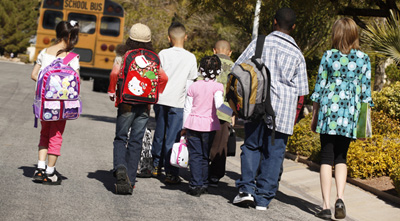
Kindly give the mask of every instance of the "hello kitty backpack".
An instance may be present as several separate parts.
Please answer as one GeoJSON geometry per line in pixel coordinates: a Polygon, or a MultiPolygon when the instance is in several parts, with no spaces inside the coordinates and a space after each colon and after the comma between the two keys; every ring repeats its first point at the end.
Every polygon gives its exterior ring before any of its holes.
{"type": "Polygon", "coordinates": [[[44,121],[72,120],[78,118],[82,110],[79,94],[80,94],[80,78],[78,73],[73,68],[68,65],[71,60],[79,55],[71,52],[64,58],[57,58],[49,65],[39,72],[33,106],[33,110],[35,117],[35,127],[37,127],[37,119],[44,121]]]}
{"type": "Polygon", "coordinates": [[[158,91],[160,60],[157,54],[149,50],[143,49],[135,49],[129,51],[125,53],[123,64],[121,68],[120,76],[118,82],[118,95],[122,103],[134,104],[141,103],[147,103],[152,104],[157,103],[159,91],[158,91]]]}

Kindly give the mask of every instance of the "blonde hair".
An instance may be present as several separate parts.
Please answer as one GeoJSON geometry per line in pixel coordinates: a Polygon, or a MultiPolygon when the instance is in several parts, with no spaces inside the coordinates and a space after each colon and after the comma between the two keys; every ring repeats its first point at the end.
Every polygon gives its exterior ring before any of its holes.
{"type": "Polygon", "coordinates": [[[332,28],[332,48],[339,49],[342,53],[346,54],[350,54],[351,49],[359,49],[359,38],[358,29],[356,23],[350,18],[343,18],[338,20],[334,23],[334,24],[332,28]]]}

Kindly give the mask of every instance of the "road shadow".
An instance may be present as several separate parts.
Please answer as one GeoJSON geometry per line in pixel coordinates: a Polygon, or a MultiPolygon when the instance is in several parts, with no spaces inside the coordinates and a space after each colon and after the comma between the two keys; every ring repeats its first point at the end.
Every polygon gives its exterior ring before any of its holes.
{"type": "Polygon", "coordinates": [[[111,171],[103,170],[96,170],[98,171],[88,173],[87,177],[91,179],[95,179],[102,183],[103,183],[104,187],[109,191],[115,193],[115,179],[111,171]]]}
{"type": "Polygon", "coordinates": [[[81,114],[80,117],[87,118],[91,120],[98,121],[100,121],[108,123],[116,123],[116,117],[101,116],[88,114],[81,114]]]}
{"type": "Polygon", "coordinates": [[[310,214],[315,215],[315,213],[321,210],[322,208],[319,206],[303,199],[296,197],[287,195],[279,191],[276,194],[276,195],[275,199],[281,202],[286,204],[295,206],[305,212],[310,214]]]}
{"type": "MultiPolygon", "coordinates": [[[[32,166],[22,166],[17,169],[21,169],[23,172],[23,174],[25,177],[32,178],[36,169],[37,166],[36,165],[32,166]]],[[[64,176],[60,173],[58,174],[60,174],[62,179],[64,180],[68,179],[68,178],[64,176]]],[[[32,182],[35,182],[36,184],[37,181],[32,180],[32,182]]]]}

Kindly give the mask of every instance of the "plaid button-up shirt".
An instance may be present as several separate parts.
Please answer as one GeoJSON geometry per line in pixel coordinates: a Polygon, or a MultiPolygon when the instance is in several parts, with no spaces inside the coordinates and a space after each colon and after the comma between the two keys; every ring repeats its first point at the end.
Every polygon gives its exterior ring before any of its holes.
{"type": "MultiPolygon", "coordinates": [[[[295,120],[298,96],[307,95],[309,92],[305,58],[292,37],[284,33],[278,31],[274,31],[266,37],[262,54],[261,60],[269,70],[271,74],[271,98],[272,106],[276,115],[276,131],[286,134],[292,135],[295,120]]],[[[248,46],[236,61],[234,66],[238,65],[251,58],[255,54],[256,40],[255,38],[248,46]]]]}

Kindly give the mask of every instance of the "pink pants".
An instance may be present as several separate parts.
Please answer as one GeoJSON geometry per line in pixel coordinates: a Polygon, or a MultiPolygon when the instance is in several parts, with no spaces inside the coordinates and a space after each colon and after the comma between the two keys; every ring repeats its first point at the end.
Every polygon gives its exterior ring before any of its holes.
{"type": "Polygon", "coordinates": [[[62,135],[64,131],[66,123],[65,119],[60,121],[41,121],[41,128],[39,146],[48,148],[48,154],[60,156],[60,151],[62,143],[62,135]]]}

